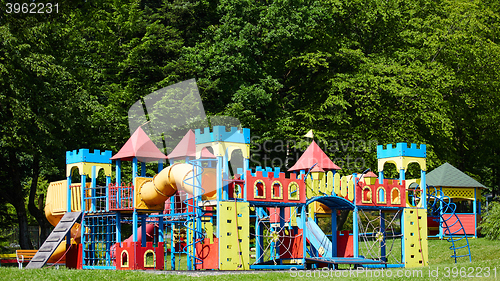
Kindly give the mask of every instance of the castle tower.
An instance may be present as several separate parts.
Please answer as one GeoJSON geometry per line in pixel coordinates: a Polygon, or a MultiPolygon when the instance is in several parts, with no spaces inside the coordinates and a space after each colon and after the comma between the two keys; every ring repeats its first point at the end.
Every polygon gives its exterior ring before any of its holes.
{"type": "MultiPolygon", "coordinates": [[[[425,178],[426,174],[426,147],[424,143],[418,147],[413,143],[408,147],[407,143],[397,143],[394,148],[392,144],[388,144],[385,150],[382,145],[377,146],[377,152],[379,176],[380,183],[383,183],[383,170],[385,163],[393,163],[399,171],[399,175],[400,185],[405,179],[405,174],[409,164],[415,162],[420,165],[421,173],[420,185],[421,189],[420,194],[420,202],[413,207],[410,205],[405,208],[401,217],[401,224],[403,236],[403,246],[404,252],[402,256],[406,268],[428,266],[427,222],[427,199],[426,182],[425,178]]],[[[406,192],[408,195],[408,188],[406,192]]]]}
{"type": "MultiPolygon", "coordinates": [[[[108,150],[103,151],[97,150],[90,152],[89,149],[78,149],[80,150],[66,151],[66,171],[68,190],[68,212],[71,211],[71,180],[71,176],[74,170],[78,169],[81,179],[81,194],[85,194],[86,184],[86,177],[90,175],[91,183],[91,190],[95,191],[97,183],[97,177],[100,170],[103,169],[106,177],[106,186],[110,184],[111,178],[111,160],[112,152],[108,150]]],[[[91,205],[87,209],[92,212],[96,212],[96,206],[95,197],[90,201],[91,205]]],[[[81,196],[81,211],[86,210],[84,196],[81,196]]],[[[91,193],[90,197],[94,197],[91,193]]],[[[107,206],[105,210],[109,210],[107,206]]]]}
{"type": "MultiPolygon", "coordinates": [[[[407,143],[397,143],[394,148],[392,144],[388,144],[386,149],[381,145],[377,145],[377,153],[379,177],[379,182],[383,183],[384,175],[383,171],[385,163],[393,163],[399,171],[399,176],[400,184],[405,178],[405,174],[409,164],[412,163],[419,163],[421,171],[420,188],[421,186],[423,197],[426,193],[426,144],[421,144],[417,149],[417,144],[412,143],[409,148],[407,143]]],[[[421,207],[426,209],[426,201],[424,198],[421,202],[421,207]]]]}

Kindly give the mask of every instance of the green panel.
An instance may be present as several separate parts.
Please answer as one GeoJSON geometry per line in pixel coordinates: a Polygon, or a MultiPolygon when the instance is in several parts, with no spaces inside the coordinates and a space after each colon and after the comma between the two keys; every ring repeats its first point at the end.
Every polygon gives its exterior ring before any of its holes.
{"type": "Polygon", "coordinates": [[[239,202],[219,202],[220,225],[219,228],[219,270],[249,270],[250,247],[249,243],[250,231],[249,227],[250,223],[249,218],[249,203],[239,202]]]}

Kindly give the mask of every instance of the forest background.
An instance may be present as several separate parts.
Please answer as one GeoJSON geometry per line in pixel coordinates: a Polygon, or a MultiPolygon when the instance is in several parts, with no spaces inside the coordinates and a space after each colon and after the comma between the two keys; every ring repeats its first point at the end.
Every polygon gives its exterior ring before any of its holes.
{"type": "MultiPolygon", "coordinates": [[[[65,174],[65,151],[83,148],[109,149],[116,153],[129,137],[127,111],[134,102],[160,88],[192,78],[196,79],[207,115],[226,115],[238,118],[244,127],[252,129],[254,152],[266,142],[271,146],[282,141],[293,143],[288,150],[300,151],[304,149],[303,135],[313,128],[316,141],[342,169],[341,174],[359,172],[366,168],[376,169],[376,144],[407,142],[427,144],[428,171],[447,161],[489,187],[484,193],[499,194],[500,114],[499,72],[500,68],[500,2],[493,0],[316,0],[312,1],[300,0],[173,0],[57,1],[57,12],[38,14],[5,12],[8,1],[0,0],[2,12],[0,16],[0,223],[2,239],[7,239],[16,228],[18,246],[28,249],[34,247],[28,233],[28,225],[39,225],[42,239],[51,231],[43,212],[43,202],[48,182],[63,179],[65,174]]],[[[286,159],[286,149],[271,149],[253,159],[253,167],[262,161],[263,157],[286,159]]],[[[295,157],[290,162],[272,163],[285,169],[294,164],[295,157]]]]}

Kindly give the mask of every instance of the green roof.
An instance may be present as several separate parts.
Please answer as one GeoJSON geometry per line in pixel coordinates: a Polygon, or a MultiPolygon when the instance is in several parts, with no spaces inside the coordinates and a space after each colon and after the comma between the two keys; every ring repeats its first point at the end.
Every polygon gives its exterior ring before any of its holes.
{"type": "Polygon", "coordinates": [[[438,187],[475,187],[484,188],[486,187],[474,179],[448,163],[446,163],[433,170],[426,175],[426,181],[427,185],[438,187]]]}

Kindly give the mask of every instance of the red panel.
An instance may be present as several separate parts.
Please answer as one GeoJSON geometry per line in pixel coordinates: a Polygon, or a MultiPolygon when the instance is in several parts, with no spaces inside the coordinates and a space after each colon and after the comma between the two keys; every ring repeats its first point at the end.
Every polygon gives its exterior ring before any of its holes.
{"type": "Polygon", "coordinates": [[[110,210],[133,210],[133,199],[134,187],[130,182],[128,185],[121,184],[123,185],[109,184],[109,206],[110,210]]]}
{"type": "Polygon", "coordinates": [[[348,230],[346,231],[337,231],[337,257],[353,257],[353,236],[349,235],[349,231],[348,230]]]}
{"type": "Polygon", "coordinates": [[[395,184],[389,184],[389,181],[385,179],[382,184],[377,183],[374,185],[366,185],[366,183],[360,180],[356,186],[356,205],[371,206],[375,206],[406,207],[406,198],[405,181],[401,186],[396,179],[395,184]],[[381,185],[384,189],[385,203],[377,203],[378,196],[377,191],[381,185]],[[391,192],[393,188],[397,188],[399,191],[399,204],[392,202],[392,196],[391,192]],[[364,203],[362,199],[367,199],[364,201],[370,201],[370,203],[364,203]],[[371,198],[366,194],[371,193],[371,198]],[[364,187],[370,187],[369,191],[364,187]]]}
{"type": "MultiPolygon", "coordinates": [[[[461,222],[464,228],[466,234],[473,235],[475,234],[475,221],[474,214],[457,214],[457,215],[461,222]]],[[[455,232],[461,228],[460,223],[453,224],[457,222],[455,217],[451,217],[450,219],[446,221],[447,225],[450,226],[450,225],[455,224],[449,228],[451,233],[455,232]]],[[[442,219],[448,219],[451,215],[452,214],[444,214],[442,219]]],[[[463,234],[462,230],[458,233],[456,233],[456,235],[463,234]]],[[[443,226],[445,229],[445,226],[443,222],[443,226]]],[[[449,233],[445,233],[446,236],[449,233]]]]}
{"type": "Polygon", "coordinates": [[[206,238],[203,242],[203,244],[199,243],[196,244],[196,249],[197,257],[204,262],[201,264],[196,264],[196,269],[219,269],[218,265],[219,257],[218,248],[219,244],[218,242],[218,238],[213,238],[214,242],[210,245],[210,239],[206,238]]]}
{"type": "Polygon", "coordinates": [[[141,242],[125,242],[116,244],[116,268],[120,270],[135,270],[139,269],[146,270],[163,270],[164,266],[164,242],[158,243],[158,247],[153,247],[153,243],[149,242],[146,243],[146,247],[141,247],[141,242]],[[153,250],[155,254],[156,258],[156,267],[145,267],[144,260],[145,253],[149,250],[153,250]],[[126,261],[129,266],[121,266],[126,261]]]}
{"type": "Polygon", "coordinates": [[[66,255],[66,267],[69,268],[78,269],[82,269],[82,244],[76,244],[78,245],[73,245],[69,250],[66,255]]]}
{"type": "Polygon", "coordinates": [[[302,229],[290,229],[288,235],[282,231],[279,235],[283,237],[279,239],[281,244],[280,251],[280,258],[288,258],[299,259],[303,257],[303,243],[302,229]]]}
{"type": "Polygon", "coordinates": [[[257,171],[253,177],[251,171],[247,171],[246,180],[247,178],[247,200],[250,201],[273,202],[286,203],[305,203],[306,199],[305,192],[305,183],[301,180],[296,178],[296,174],[290,174],[290,178],[286,178],[284,173],[280,173],[278,178],[274,178],[272,172],[268,172],[269,177],[265,177],[262,175],[262,171],[257,171]],[[288,186],[291,182],[295,182],[298,186],[299,196],[299,200],[290,200],[288,186]],[[255,198],[254,190],[257,181],[260,181],[265,184],[265,198],[255,198]],[[276,180],[281,184],[282,188],[282,199],[278,198],[273,198],[272,193],[273,188],[273,184],[276,180]]]}

